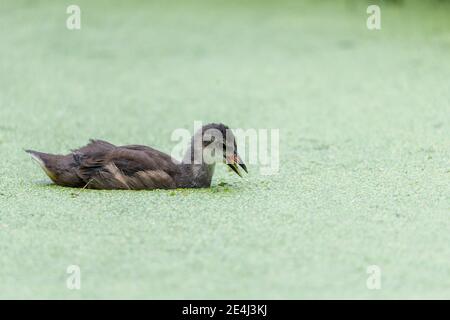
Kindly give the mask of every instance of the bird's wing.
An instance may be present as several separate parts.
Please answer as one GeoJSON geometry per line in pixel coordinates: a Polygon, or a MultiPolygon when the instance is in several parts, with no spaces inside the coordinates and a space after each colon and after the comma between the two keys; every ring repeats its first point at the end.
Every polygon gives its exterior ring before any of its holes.
{"type": "Polygon", "coordinates": [[[178,166],[173,162],[169,156],[155,150],[150,154],[144,151],[131,148],[121,147],[117,147],[110,150],[101,150],[87,154],[82,155],[79,159],[80,165],[78,169],[78,174],[83,180],[87,182],[88,187],[98,189],[137,189],[175,188],[176,184],[173,177],[178,173],[178,166]]]}

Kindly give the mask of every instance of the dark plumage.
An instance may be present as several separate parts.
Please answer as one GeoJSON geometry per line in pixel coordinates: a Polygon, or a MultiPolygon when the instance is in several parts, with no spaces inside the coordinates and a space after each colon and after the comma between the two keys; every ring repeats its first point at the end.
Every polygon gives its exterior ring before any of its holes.
{"type": "Polygon", "coordinates": [[[240,175],[238,164],[247,172],[246,167],[238,157],[235,139],[230,130],[222,124],[210,124],[205,126],[192,137],[191,145],[181,163],[168,155],[152,148],[138,145],[116,146],[108,142],[100,140],[93,140],[87,145],[74,151],[67,155],[54,155],[30,150],[26,150],[40,165],[53,182],[62,186],[81,188],[104,189],[130,189],[134,190],[151,189],[198,188],[210,186],[215,164],[220,160],[227,163],[236,173],[240,175]],[[221,156],[213,159],[205,152],[213,149],[220,150],[221,156]],[[198,163],[193,161],[199,159],[198,163]]]}

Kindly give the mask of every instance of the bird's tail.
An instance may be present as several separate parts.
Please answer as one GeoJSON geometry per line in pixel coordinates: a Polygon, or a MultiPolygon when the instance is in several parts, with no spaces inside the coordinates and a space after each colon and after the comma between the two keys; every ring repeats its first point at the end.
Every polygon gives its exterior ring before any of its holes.
{"type": "Polygon", "coordinates": [[[53,182],[57,183],[58,177],[58,164],[63,157],[64,159],[64,156],[58,155],[54,155],[40,152],[32,150],[25,150],[39,165],[47,175],[53,182]]]}

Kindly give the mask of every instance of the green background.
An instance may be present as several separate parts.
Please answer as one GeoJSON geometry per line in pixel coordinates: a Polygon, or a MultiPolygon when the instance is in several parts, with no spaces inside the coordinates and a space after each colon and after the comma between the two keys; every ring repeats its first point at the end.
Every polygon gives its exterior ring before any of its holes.
{"type": "Polygon", "coordinates": [[[370,32],[366,27],[367,1],[170,1],[75,1],[81,7],[82,28],[78,31],[66,30],[66,7],[74,1],[11,1],[2,1],[0,13],[0,298],[289,298],[450,298],[450,5],[441,1],[381,3],[382,30],[370,32]],[[142,192],[74,190],[54,186],[23,151],[24,147],[61,154],[86,143],[89,138],[102,138],[117,144],[147,144],[169,153],[175,144],[169,138],[176,127],[192,130],[194,120],[223,122],[233,128],[280,129],[280,173],[274,176],[262,176],[257,165],[249,166],[250,174],[241,179],[219,165],[211,189],[142,192]],[[66,267],[75,264],[81,267],[81,291],[66,289],[66,267]],[[382,273],[382,290],[367,290],[367,266],[378,265],[382,273]]]}

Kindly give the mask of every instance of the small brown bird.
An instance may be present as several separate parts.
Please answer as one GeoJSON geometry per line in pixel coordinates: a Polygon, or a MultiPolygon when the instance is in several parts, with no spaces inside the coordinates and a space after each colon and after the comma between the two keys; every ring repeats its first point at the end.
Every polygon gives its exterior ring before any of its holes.
{"type": "Polygon", "coordinates": [[[222,124],[209,124],[204,126],[192,137],[190,146],[181,162],[164,153],[149,147],[140,145],[116,146],[108,142],[99,140],[92,140],[89,144],[66,155],[54,155],[30,150],[26,150],[39,164],[52,181],[57,185],[78,188],[105,189],[129,189],[133,190],[152,189],[197,188],[210,187],[216,162],[224,162],[241,177],[238,165],[247,173],[247,168],[238,155],[235,138],[230,129],[222,124]]]}

